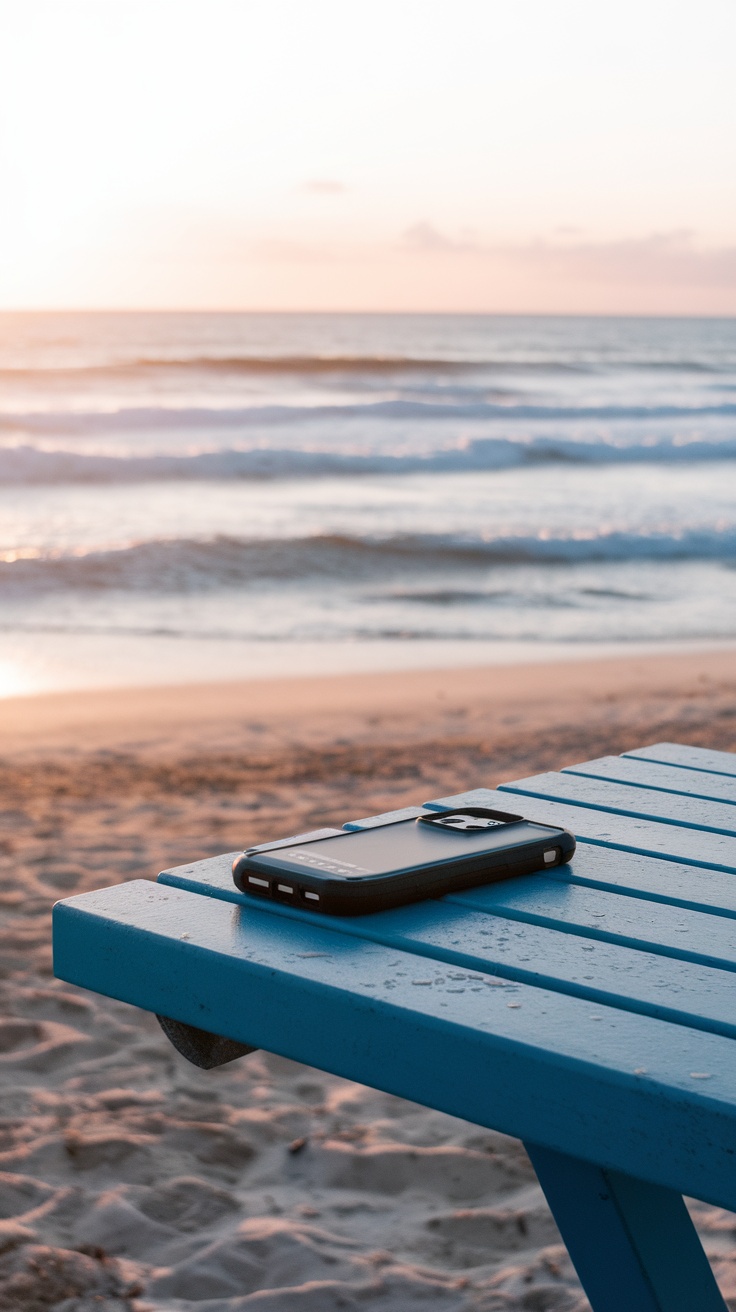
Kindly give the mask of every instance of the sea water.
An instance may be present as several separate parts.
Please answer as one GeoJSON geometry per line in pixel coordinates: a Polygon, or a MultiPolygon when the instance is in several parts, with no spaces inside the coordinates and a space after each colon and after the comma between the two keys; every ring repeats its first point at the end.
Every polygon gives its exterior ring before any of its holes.
{"type": "Polygon", "coordinates": [[[425,315],[147,314],[0,314],[0,694],[49,688],[508,660],[736,640],[736,320],[425,315]]]}

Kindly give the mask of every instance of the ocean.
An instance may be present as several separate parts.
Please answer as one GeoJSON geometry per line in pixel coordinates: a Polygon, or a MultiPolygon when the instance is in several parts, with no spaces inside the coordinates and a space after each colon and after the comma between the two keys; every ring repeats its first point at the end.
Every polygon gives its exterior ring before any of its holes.
{"type": "Polygon", "coordinates": [[[0,694],[92,686],[522,660],[736,640],[736,320],[361,314],[77,313],[0,314],[0,694]]]}

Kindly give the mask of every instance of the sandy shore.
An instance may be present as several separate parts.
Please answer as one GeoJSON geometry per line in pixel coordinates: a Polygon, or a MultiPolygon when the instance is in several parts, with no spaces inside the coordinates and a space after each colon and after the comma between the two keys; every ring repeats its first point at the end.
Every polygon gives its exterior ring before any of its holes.
{"type": "MultiPolygon", "coordinates": [[[[668,738],[736,751],[736,652],[721,652],[511,668],[471,669],[44,696],[0,702],[0,977],[5,1019],[0,1022],[0,1079],[3,1093],[0,1187],[0,1312],[119,1312],[154,1308],[162,1312],[332,1312],[338,1309],[435,1309],[439,1312],[580,1311],[586,1306],[522,1150],[513,1140],[260,1052],[213,1073],[198,1072],[173,1054],[152,1017],[53,981],[49,943],[49,910],[55,897],[130,878],[153,877],[159,868],[314,825],[328,823],[668,738]]],[[[731,1306],[736,1310],[736,1218],[702,1207],[697,1216],[731,1306]]]]}

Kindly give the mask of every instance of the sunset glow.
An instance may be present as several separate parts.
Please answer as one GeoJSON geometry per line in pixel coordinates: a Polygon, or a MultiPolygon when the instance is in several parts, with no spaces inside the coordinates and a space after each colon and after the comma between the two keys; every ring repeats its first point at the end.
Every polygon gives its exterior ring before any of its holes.
{"type": "Polygon", "coordinates": [[[39,690],[43,685],[43,679],[36,677],[37,671],[31,673],[22,661],[0,660],[0,700],[12,697],[30,694],[39,690]]]}
{"type": "Polygon", "coordinates": [[[354,4],[273,0],[268,5],[237,0],[67,0],[27,0],[22,4],[0,3],[0,307],[90,306],[498,310],[693,313],[736,313],[736,185],[731,164],[736,125],[732,75],[736,12],[730,0],[707,0],[696,9],[651,0],[605,8],[571,0],[551,6],[539,0],[510,5],[479,0],[354,4]]]}

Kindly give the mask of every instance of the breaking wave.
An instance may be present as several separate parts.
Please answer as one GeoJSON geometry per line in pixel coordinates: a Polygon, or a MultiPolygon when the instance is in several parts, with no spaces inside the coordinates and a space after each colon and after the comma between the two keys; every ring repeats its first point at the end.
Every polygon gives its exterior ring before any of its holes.
{"type": "Polygon", "coordinates": [[[193,374],[318,377],[343,374],[392,377],[403,374],[431,375],[496,373],[528,375],[585,375],[607,373],[613,369],[689,374],[721,374],[733,371],[733,360],[628,356],[623,353],[591,360],[564,358],[549,355],[509,358],[502,355],[478,357],[383,354],[202,354],[192,355],[146,355],[125,359],[64,364],[7,365],[0,367],[0,379],[39,383],[66,380],[80,382],[86,379],[144,378],[172,371],[193,374]]]}
{"type": "Polygon", "coordinates": [[[626,445],[603,441],[594,442],[541,437],[524,441],[495,438],[482,438],[425,453],[387,454],[258,447],[177,454],[137,455],[106,455],[45,448],[29,444],[0,447],[0,484],[100,483],[131,483],[166,480],[217,480],[234,478],[271,480],[338,476],[489,471],[542,464],[603,464],[680,463],[736,460],[736,438],[713,441],[680,441],[673,439],[626,445]]]}
{"type": "MultiPolygon", "coordinates": [[[[635,533],[613,532],[587,537],[501,537],[489,540],[442,535],[395,535],[384,539],[335,535],[263,540],[225,536],[203,539],[153,540],[111,550],[0,559],[0,595],[66,590],[99,591],[107,589],[161,593],[182,593],[314,580],[389,581],[424,575],[435,579],[439,573],[486,569],[495,565],[548,565],[596,562],[709,560],[736,563],[736,528],[675,533],[635,533]]],[[[440,605],[446,601],[446,591],[437,588],[420,598],[440,605]]]]}
{"type": "Polygon", "coordinates": [[[691,405],[655,404],[562,405],[488,401],[483,399],[459,402],[432,397],[428,399],[397,399],[321,405],[260,405],[227,407],[193,406],[157,406],[125,407],[108,411],[45,411],[22,413],[6,411],[0,415],[0,430],[33,434],[55,435],[66,432],[81,434],[110,434],[177,430],[181,431],[255,427],[329,420],[366,419],[412,421],[440,420],[521,421],[597,422],[666,420],[679,422],[736,418],[736,402],[691,405]]]}

